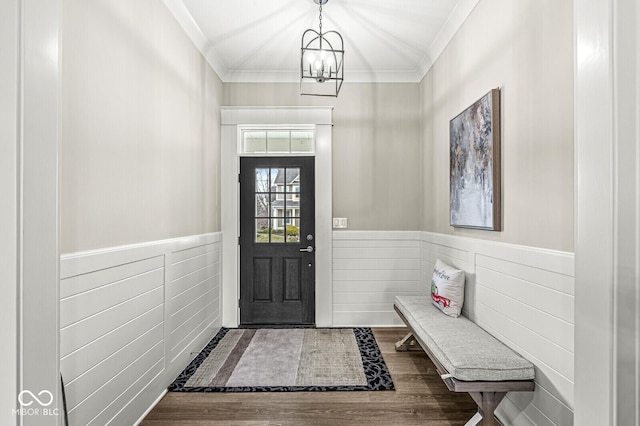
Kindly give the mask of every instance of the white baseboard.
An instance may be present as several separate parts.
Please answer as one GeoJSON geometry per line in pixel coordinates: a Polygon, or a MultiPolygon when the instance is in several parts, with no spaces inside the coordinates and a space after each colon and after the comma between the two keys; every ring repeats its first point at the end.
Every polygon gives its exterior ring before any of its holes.
{"type": "Polygon", "coordinates": [[[138,426],[153,409],[162,399],[167,393],[169,391],[165,388],[161,393],[148,408],[133,425],[138,426]]]}

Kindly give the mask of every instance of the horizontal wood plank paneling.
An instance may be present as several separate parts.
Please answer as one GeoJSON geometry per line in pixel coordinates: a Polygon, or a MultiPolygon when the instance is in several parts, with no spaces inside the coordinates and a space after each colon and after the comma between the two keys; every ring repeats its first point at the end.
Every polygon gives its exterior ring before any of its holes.
{"type": "Polygon", "coordinates": [[[162,376],[164,371],[164,358],[152,365],[143,374],[131,378],[132,383],[116,398],[112,401],[104,401],[103,404],[107,407],[87,425],[87,426],[118,425],[131,425],[135,424],[145,411],[144,407],[149,408],[155,396],[161,393],[160,389],[166,388],[166,385],[162,386],[166,380],[162,376]]]}
{"type": "Polygon", "coordinates": [[[100,388],[102,384],[106,383],[144,354],[148,349],[162,343],[163,337],[162,323],[142,335],[105,359],[77,378],[66,383],[67,399],[67,404],[72,407],[76,406],[100,388]]]}
{"type": "Polygon", "coordinates": [[[476,292],[479,301],[489,308],[494,310],[507,318],[512,319],[527,329],[571,353],[573,353],[574,349],[573,340],[574,328],[573,324],[557,316],[554,316],[532,306],[525,301],[521,302],[502,293],[495,291],[484,286],[479,286],[476,292]]]}
{"type": "Polygon", "coordinates": [[[163,288],[160,286],[152,290],[143,294],[127,300],[109,309],[97,313],[80,321],[61,329],[60,333],[61,343],[61,356],[65,356],[72,352],[112,331],[116,328],[128,323],[132,320],[158,306],[163,305],[163,288]]]}
{"type": "Polygon", "coordinates": [[[369,282],[378,280],[389,281],[406,281],[417,282],[420,278],[420,270],[418,269],[413,270],[397,269],[374,270],[364,269],[354,269],[340,270],[334,268],[334,282],[338,281],[348,281],[353,282],[358,281],[369,282]]]}
{"type": "Polygon", "coordinates": [[[164,310],[162,304],[151,310],[137,317],[130,322],[128,322],[77,350],[61,358],[61,369],[64,373],[65,381],[69,383],[88,370],[102,361],[107,356],[116,352],[139,337],[140,330],[151,330],[154,326],[163,322],[164,310]]]}
{"type": "Polygon", "coordinates": [[[333,245],[333,326],[390,326],[402,324],[392,308],[395,296],[403,294],[418,294],[421,277],[421,270],[419,233],[414,232],[352,231],[335,231],[333,245]]]}
{"type": "Polygon", "coordinates": [[[542,286],[534,282],[508,275],[504,273],[486,269],[481,266],[477,266],[477,280],[485,287],[496,292],[504,295],[546,313],[551,316],[558,318],[570,323],[574,322],[574,296],[547,286],[542,286]]]}
{"type": "Polygon", "coordinates": [[[476,260],[476,265],[481,266],[485,269],[499,272],[514,278],[519,278],[538,285],[544,287],[570,295],[574,295],[574,276],[556,272],[549,269],[544,269],[539,266],[514,262],[485,255],[478,253],[476,260]]]}
{"type": "Polygon", "coordinates": [[[197,338],[201,333],[221,318],[221,290],[220,281],[221,249],[219,244],[213,243],[186,248],[172,252],[170,256],[171,270],[170,279],[167,285],[167,336],[168,356],[173,364],[178,358],[188,359],[198,345],[197,338]]]}
{"type": "Polygon", "coordinates": [[[61,328],[61,369],[64,379],[71,424],[134,424],[193,357],[210,339],[220,326],[220,288],[219,275],[221,235],[217,233],[67,255],[61,257],[61,295],[60,306],[61,328]]]}
{"type": "Polygon", "coordinates": [[[99,389],[78,404],[69,409],[69,416],[70,424],[77,425],[84,425],[88,424],[103,411],[111,406],[114,410],[121,407],[114,407],[112,401],[117,399],[135,382],[137,377],[144,375],[149,369],[158,363],[163,363],[164,352],[162,343],[158,343],[117,374],[99,387],[99,389]]]}
{"type": "Polygon", "coordinates": [[[337,259],[407,259],[415,256],[416,250],[420,249],[417,247],[410,247],[412,248],[400,247],[396,248],[390,247],[382,247],[378,248],[374,247],[367,247],[357,248],[334,248],[333,251],[334,260],[337,259]]]}
{"type": "Polygon", "coordinates": [[[420,267],[420,263],[419,259],[334,259],[333,264],[336,270],[379,270],[406,270],[419,271],[420,267]]]}
{"type": "Polygon", "coordinates": [[[60,304],[60,327],[64,328],[76,322],[96,314],[148,292],[163,285],[164,281],[164,268],[159,268],[125,279],[91,290],[61,299],[60,304]]]}
{"type": "Polygon", "coordinates": [[[61,286],[61,300],[82,292],[87,292],[94,289],[132,277],[158,269],[164,268],[164,257],[161,255],[145,259],[122,264],[117,267],[113,267],[70,277],[64,279],[64,286],[61,286]]]}
{"type": "MultiPolygon", "coordinates": [[[[437,258],[466,271],[465,305],[463,313],[504,343],[535,364],[537,389],[532,393],[511,393],[498,409],[499,417],[508,425],[573,425],[574,371],[574,254],[425,232],[421,236],[422,244],[421,264],[423,280],[430,280],[433,266],[437,258]]],[[[420,287],[424,294],[429,294],[429,287],[425,285],[420,287]]]]}

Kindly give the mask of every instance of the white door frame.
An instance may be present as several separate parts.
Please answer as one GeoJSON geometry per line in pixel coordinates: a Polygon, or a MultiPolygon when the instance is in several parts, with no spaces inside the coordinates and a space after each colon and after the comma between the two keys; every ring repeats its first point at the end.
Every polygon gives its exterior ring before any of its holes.
{"type": "Polygon", "coordinates": [[[320,327],[333,326],[332,298],[332,107],[221,107],[221,225],[223,237],[222,290],[222,315],[223,327],[237,327],[239,323],[238,303],[239,299],[239,188],[238,181],[240,156],[238,149],[239,128],[243,126],[288,127],[315,125],[315,159],[316,273],[315,281],[316,325],[320,327]]]}

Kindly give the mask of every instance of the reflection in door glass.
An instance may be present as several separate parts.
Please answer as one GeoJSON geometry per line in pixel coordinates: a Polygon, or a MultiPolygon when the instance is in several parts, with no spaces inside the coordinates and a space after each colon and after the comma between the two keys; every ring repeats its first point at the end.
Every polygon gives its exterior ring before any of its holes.
{"type": "Polygon", "coordinates": [[[266,218],[255,219],[255,227],[256,233],[255,238],[255,242],[260,243],[269,243],[269,223],[270,219],[266,218]]]}
{"type": "Polygon", "coordinates": [[[284,243],[284,230],[283,219],[271,219],[271,243],[284,243]]]}
{"type": "Polygon", "coordinates": [[[270,215],[270,196],[267,192],[266,194],[261,193],[255,195],[255,218],[268,218],[270,215]]]}
{"type": "Polygon", "coordinates": [[[255,193],[270,193],[270,187],[269,168],[257,168],[255,174],[256,178],[255,183],[255,193]]]}
{"type": "Polygon", "coordinates": [[[299,243],[300,239],[300,187],[300,168],[296,167],[290,168],[256,168],[254,218],[255,216],[255,243],[299,243]]]}
{"type": "MultiPolygon", "coordinates": [[[[300,241],[299,234],[299,227],[296,226],[292,224],[286,226],[286,241],[289,242],[298,242],[300,241]]],[[[298,220],[300,219],[295,219],[298,220]]]]}

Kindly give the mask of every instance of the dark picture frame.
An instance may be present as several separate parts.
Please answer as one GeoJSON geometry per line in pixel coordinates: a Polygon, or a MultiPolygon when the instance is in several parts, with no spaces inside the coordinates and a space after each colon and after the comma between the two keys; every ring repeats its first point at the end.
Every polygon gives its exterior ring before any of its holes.
{"type": "Polygon", "coordinates": [[[502,222],[501,213],[501,179],[500,88],[495,88],[490,91],[450,121],[450,225],[456,227],[500,231],[502,222]]]}

